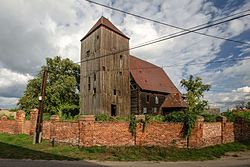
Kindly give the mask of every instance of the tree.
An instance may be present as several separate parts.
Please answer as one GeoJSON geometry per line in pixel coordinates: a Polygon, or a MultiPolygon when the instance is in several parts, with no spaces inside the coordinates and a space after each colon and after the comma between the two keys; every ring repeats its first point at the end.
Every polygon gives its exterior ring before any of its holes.
{"type": "Polygon", "coordinates": [[[203,112],[208,103],[207,101],[202,99],[204,95],[202,94],[206,91],[210,91],[208,90],[212,87],[210,85],[206,84],[203,83],[201,78],[200,77],[196,77],[194,78],[191,74],[188,80],[183,79],[180,83],[181,83],[181,86],[185,88],[187,92],[185,95],[188,105],[187,111],[190,113],[199,114],[203,112]]]}
{"type": "Polygon", "coordinates": [[[246,103],[246,108],[249,109],[250,109],[250,101],[246,103]]]}
{"type": "MultiPolygon", "coordinates": [[[[74,63],[68,59],[63,59],[58,56],[54,58],[46,58],[46,62],[49,70],[48,73],[48,79],[46,89],[46,94],[44,108],[44,112],[52,114],[58,114],[61,116],[64,114],[70,115],[75,115],[79,113],[79,96],[80,74],[80,66],[74,63]]],[[[38,108],[38,98],[40,94],[41,90],[41,86],[43,70],[40,70],[37,76],[29,81],[23,95],[20,99],[18,103],[19,107],[27,112],[28,112],[33,108],[38,108]]]]}

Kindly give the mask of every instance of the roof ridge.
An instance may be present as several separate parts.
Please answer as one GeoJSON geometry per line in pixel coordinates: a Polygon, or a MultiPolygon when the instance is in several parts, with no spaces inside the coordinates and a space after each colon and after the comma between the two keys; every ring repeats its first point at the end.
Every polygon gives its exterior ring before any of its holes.
{"type": "Polygon", "coordinates": [[[103,26],[116,33],[128,39],[129,39],[126,35],[121,32],[117,27],[113,25],[111,21],[110,22],[107,18],[106,19],[103,15],[94,25],[88,32],[80,41],[81,41],[88,37],[93,32],[101,26],[103,26]]]}
{"type": "Polygon", "coordinates": [[[148,65],[154,66],[161,69],[163,68],[152,63],[145,60],[144,60],[132,55],[129,56],[133,56],[132,57],[144,62],[145,63],[150,64],[148,65]]]}

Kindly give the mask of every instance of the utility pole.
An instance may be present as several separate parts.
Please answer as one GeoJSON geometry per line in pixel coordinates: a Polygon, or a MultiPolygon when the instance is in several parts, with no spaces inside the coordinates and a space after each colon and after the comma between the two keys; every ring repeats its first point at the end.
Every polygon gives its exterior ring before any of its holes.
{"type": "Polygon", "coordinates": [[[34,136],[34,140],[33,142],[34,144],[39,143],[41,143],[42,135],[42,128],[43,120],[42,115],[43,117],[43,111],[45,96],[46,86],[48,75],[48,67],[45,66],[44,69],[42,81],[41,90],[41,95],[39,97],[39,105],[37,121],[36,127],[36,131],[34,136]]]}

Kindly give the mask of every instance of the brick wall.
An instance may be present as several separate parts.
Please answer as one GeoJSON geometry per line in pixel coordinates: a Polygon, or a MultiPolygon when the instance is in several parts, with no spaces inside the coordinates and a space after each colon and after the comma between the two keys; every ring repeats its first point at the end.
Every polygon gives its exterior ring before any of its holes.
{"type": "MultiPolygon", "coordinates": [[[[227,122],[226,117],[221,117],[218,122],[210,123],[204,122],[204,118],[199,117],[196,122],[191,135],[188,139],[184,139],[182,135],[183,125],[182,123],[159,123],[157,122],[147,123],[143,132],[143,124],[139,122],[137,124],[136,135],[133,137],[129,131],[129,122],[96,122],[94,116],[88,115],[82,115],[77,122],[67,122],[59,121],[59,116],[52,116],[50,121],[44,121],[43,124],[42,134],[44,139],[53,140],[57,142],[88,147],[93,146],[131,146],[135,145],[146,146],[161,146],[165,147],[172,146],[184,148],[186,147],[195,148],[199,148],[219,144],[232,142],[242,140],[250,139],[250,124],[241,120],[236,123],[227,122]]],[[[30,120],[25,120],[25,115],[23,111],[18,111],[16,115],[16,120],[7,120],[7,118],[3,116],[0,120],[0,132],[12,134],[20,134],[20,133],[33,135],[35,131],[37,115],[37,110],[32,110],[30,120]]]]}
{"type": "Polygon", "coordinates": [[[183,147],[187,147],[187,140],[185,139],[183,139],[182,131],[183,127],[183,124],[179,123],[162,123],[154,122],[147,124],[143,133],[143,128],[142,124],[138,124],[137,128],[138,127],[136,139],[136,145],[151,146],[155,145],[160,146],[170,146],[183,147]]]}
{"type": "Polygon", "coordinates": [[[204,123],[203,129],[202,144],[204,146],[209,146],[219,144],[221,144],[222,131],[221,122],[214,122],[210,123],[204,123]]]}
{"type": "Polygon", "coordinates": [[[127,122],[95,122],[93,128],[93,145],[100,146],[104,146],[102,145],[109,146],[129,146],[134,145],[134,139],[129,131],[129,123],[127,122]]]}

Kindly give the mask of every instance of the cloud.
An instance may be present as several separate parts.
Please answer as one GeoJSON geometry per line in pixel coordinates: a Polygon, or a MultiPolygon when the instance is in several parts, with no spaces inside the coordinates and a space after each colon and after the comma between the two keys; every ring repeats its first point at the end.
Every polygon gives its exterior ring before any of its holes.
{"type": "Polygon", "coordinates": [[[233,90],[233,92],[246,93],[250,93],[250,87],[249,86],[245,86],[245,87],[238,88],[235,90],[233,90]]]}
{"type": "Polygon", "coordinates": [[[31,75],[27,74],[26,75],[14,72],[8,69],[3,68],[1,69],[0,70],[0,77],[1,75],[0,82],[0,86],[1,84],[0,91],[0,95],[3,97],[13,97],[17,98],[21,96],[23,94],[24,88],[25,88],[28,81],[29,80],[33,78],[31,75]]]}
{"type": "Polygon", "coordinates": [[[0,95],[0,109],[7,109],[14,108],[15,107],[17,103],[19,98],[11,98],[1,97],[0,95]]]}
{"type": "MultiPolygon", "coordinates": [[[[0,2],[0,92],[0,96],[9,99],[10,97],[11,105],[14,100],[11,97],[15,98],[20,97],[29,79],[31,79],[45,62],[45,57],[52,57],[58,55],[69,58],[76,62],[80,59],[80,40],[102,15],[109,19],[123,32],[130,37],[130,48],[144,42],[180,31],[179,30],[137,18],[94,5],[82,0],[70,0],[52,1],[48,0],[38,1],[26,0],[28,1],[18,1],[10,0],[0,2]]],[[[205,64],[218,58],[226,60],[230,57],[233,58],[237,55],[231,54],[221,58],[221,54],[225,41],[190,33],[190,34],[155,44],[131,51],[131,54],[161,66],[165,66],[165,70],[176,85],[180,88],[179,83],[181,79],[186,78],[191,74],[202,77],[206,83],[212,84],[212,88],[221,90],[211,93],[207,98],[218,105],[225,106],[229,97],[237,101],[238,93],[232,91],[250,84],[249,69],[249,61],[245,60],[235,62],[233,65],[227,66],[220,64],[218,68],[214,69],[212,65],[205,64]],[[231,93],[223,93],[224,90],[231,93]],[[200,65],[190,65],[195,63],[200,65]]],[[[104,3],[126,11],[185,28],[187,28],[211,21],[238,12],[249,9],[250,3],[247,1],[237,6],[229,6],[233,3],[228,2],[224,2],[226,7],[222,9],[210,1],[189,1],[185,0],[173,1],[167,1],[163,0],[151,1],[130,0],[118,1],[105,0],[99,3],[104,3]]],[[[250,29],[249,19],[247,17],[201,31],[212,35],[241,40],[240,35],[250,29]]],[[[234,47],[238,49],[242,58],[249,55],[249,46],[231,44],[230,47],[234,47]]],[[[248,95],[243,97],[247,99],[248,95]]]]}

